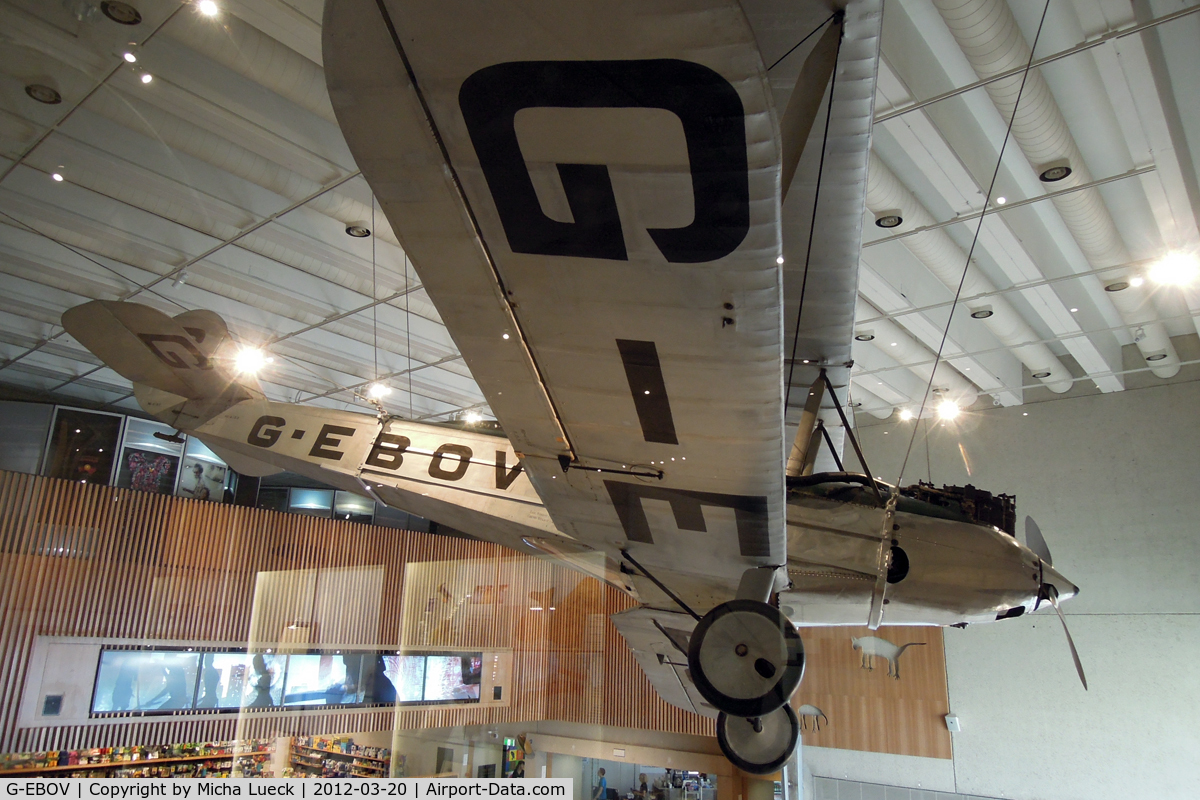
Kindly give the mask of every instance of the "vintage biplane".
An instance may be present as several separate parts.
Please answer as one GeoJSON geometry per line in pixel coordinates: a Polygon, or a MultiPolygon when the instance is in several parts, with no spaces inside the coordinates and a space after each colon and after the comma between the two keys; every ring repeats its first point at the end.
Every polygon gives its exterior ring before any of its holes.
{"type": "Polygon", "coordinates": [[[202,310],[170,317],[144,305],[94,301],[64,314],[67,331],[130,381],[144,410],[208,444],[237,471],[252,476],[288,469],[520,551],[556,558],[631,593],[642,605],[613,618],[658,692],[670,703],[717,719],[718,741],[731,761],[750,773],[774,772],[793,752],[799,727],[788,701],[801,681],[805,659],[798,627],[821,625],[951,625],[1011,618],[1078,593],[1054,568],[1037,527],[1027,520],[1027,547],[1014,537],[1014,500],[966,488],[899,487],[831,465],[851,433],[844,417],[883,0],[854,0],[836,9],[814,0],[779,5],[761,0],[439,0],[327,0],[323,55],[330,95],[347,141],[505,435],[273,402],[230,366],[233,344],[221,318],[202,310]]]}

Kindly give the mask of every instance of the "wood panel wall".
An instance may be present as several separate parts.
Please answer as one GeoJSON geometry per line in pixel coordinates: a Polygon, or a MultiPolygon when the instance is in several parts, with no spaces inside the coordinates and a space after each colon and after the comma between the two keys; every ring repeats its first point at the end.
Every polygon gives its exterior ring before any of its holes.
{"type": "MultiPolygon", "coordinates": [[[[506,723],[544,719],[712,736],[714,722],[667,705],[657,696],[608,617],[635,605],[626,595],[570,569],[488,543],[0,472],[0,752],[506,723]],[[214,715],[212,719],[131,718],[128,723],[19,730],[17,715],[34,640],[37,635],[256,644],[288,641],[315,646],[512,648],[512,694],[509,706],[315,713],[277,712],[264,716],[214,715]]],[[[827,729],[805,737],[811,744],[948,757],[949,742],[927,732],[930,713],[947,705],[940,631],[921,632],[930,645],[905,652],[901,682],[860,671],[846,629],[804,632],[810,660],[799,700],[820,706],[832,720],[827,729]]]]}

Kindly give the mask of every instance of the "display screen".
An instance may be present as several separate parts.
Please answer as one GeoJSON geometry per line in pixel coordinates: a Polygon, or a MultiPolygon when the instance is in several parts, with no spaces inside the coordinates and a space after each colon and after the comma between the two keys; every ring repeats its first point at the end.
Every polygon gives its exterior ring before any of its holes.
{"type": "Polygon", "coordinates": [[[202,709],[236,709],[244,706],[258,708],[277,706],[281,704],[285,668],[287,657],[267,654],[223,653],[203,653],[201,675],[195,708],[202,709]]]}
{"type": "Polygon", "coordinates": [[[399,654],[370,651],[276,655],[267,653],[124,650],[102,650],[91,709],[93,714],[139,712],[148,714],[177,712],[183,710],[225,710],[323,706],[368,706],[417,703],[479,703],[483,653],[453,654],[399,654]]]}
{"type": "Polygon", "coordinates": [[[102,651],[93,695],[92,712],[152,711],[163,712],[192,708],[200,659],[198,653],[167,651],[113,651],[102,651]]]}
{"type": "Polygon", "coordinates": [[[423,698],[426,656],[419,655],[389,656],[384,657],[387,668],[386,674],[396,688],[398,702],[421,702],[423,698]]]}
{"type": "Polygon", "coordinates": [[[471,685],[465,684],[463,678],[463,661],[469,661],[470,656],[431,656],[426,657],[426,665],[423,701],[428,702],[459,700],[478,700],[480,689],[479,684],[471,685]]]}
{"type": "Polygon", "coordinates": [[[303,705],[353,704],[361,701],[359,682],[362,655],[319,654],[290,655],[283,699],[284,706],[303,705]]]}

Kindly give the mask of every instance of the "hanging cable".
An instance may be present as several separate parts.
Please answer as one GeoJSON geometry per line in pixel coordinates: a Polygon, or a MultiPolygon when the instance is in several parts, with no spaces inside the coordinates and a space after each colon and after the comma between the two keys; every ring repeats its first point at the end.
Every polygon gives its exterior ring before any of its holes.
{"type": "MultiPolygon", "coordinates": [[[[1017,110],[1033,63],[1036,50],[1049,8],[1050,0],[1046,0],[1036,33],[1030,51],[1030,55],[1022,75],[1021,83],[1013,107],[1013,112],[1008,122],[994,170],[984,201],[984,209],[991,206],[993,195],[1007,145],[1010,140],[1017,110]]],[[[948,316],[917,416],[918,422],[924,414],[936,373],[936,368],[940,364],[954,312],[960,299],[964,284],[981,231],[985,216],[981,215],[978,221],[948,316]]],[[[920,426],[915,423],[895,485],[901,486],[904,473],[920,426]]]]}

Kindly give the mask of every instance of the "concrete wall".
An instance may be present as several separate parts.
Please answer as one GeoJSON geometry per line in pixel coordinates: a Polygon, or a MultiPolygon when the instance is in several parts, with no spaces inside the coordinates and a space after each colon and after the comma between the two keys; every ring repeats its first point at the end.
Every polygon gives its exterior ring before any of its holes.
{"type": "MultiPolygon", "coordinates": [[[[1019,533],[1027,513],[1038,521],[1060,570],[1081,587],[1081,595],[1063,606],[1089,679],[1089,692],[1079,685],[1060,625],[1049,608],[1022,618],[945,632],[950,708],[961,720],[963,731],[954,735],[954,759],[951,772],[915,765],[883,765],[881,757],[840,751],[824,758],[828,772],[809,758],[813,775],[913,786],[917,775],[951,777],[954,786],[922,787],[993,797],[1068,800],[1110,797],[1167,799],[1195,797],[1194,767],[1200,754],[1200,726],[1196,714],[1200,682],[1200,383],[1194,382],[981,411],[917,437],[904,484],[928,478],[927,458],[936,484],[965,484],[1017,495],[1019,533]]],[[[873,471],[890,482],[896,479],[913,424],[892,422],[862,428],[862,439],[873,471]]]]}

